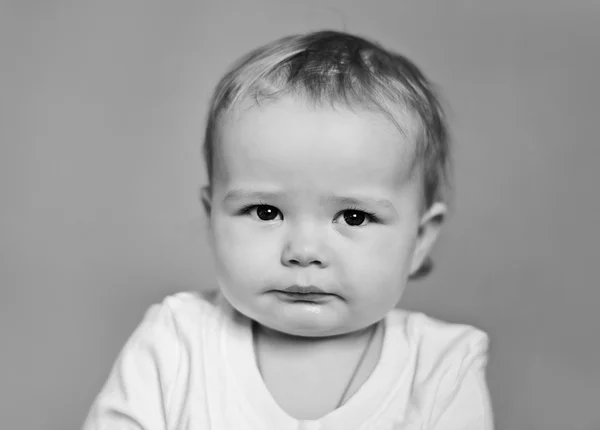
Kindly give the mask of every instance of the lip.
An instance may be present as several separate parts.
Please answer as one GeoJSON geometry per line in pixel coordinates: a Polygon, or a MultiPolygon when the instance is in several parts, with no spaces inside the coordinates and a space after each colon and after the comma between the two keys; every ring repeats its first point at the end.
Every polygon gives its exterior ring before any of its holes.
{"type": "Polygon", "coordinates": [[[291,303],[311,303],[315,304],[322,303],[326,303],[332,300],[335,296],[331,294],[305,293],[292,293],[285,291],[281,290],[277,290],[273,293],[281,300],[291,303]]]}
{"type": "Polygon", "coordinates": [[[317,295],[321,294],[324,295],[329,294],[320,288],[311,285],[307,286],[294,285],[279,291],[294,294],[306,294],[317,295]]]}
{"type": "Polygon", "coordinates": [[[274,293],[281,299],[287,302],[298,303],[324,303],[328,302],[336,297],[336,294],[329,293],[318,287],[312,285],[306,286],[294,285],[284,289],[274,290],[274,293]]]}

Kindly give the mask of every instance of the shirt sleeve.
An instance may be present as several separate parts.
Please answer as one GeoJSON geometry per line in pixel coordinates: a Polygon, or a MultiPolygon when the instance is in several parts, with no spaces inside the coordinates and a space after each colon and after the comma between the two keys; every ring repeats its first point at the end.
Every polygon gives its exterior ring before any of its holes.
{"type": "Polygon", "coordinates": [[[486,382],[485,370],[487,362],[488,338],[482,331],[475,334],[476,342],[469,347],[461,360],[457,372],[449,372],[451,379],[444,381],[449,390],[440,390],[447,393],[440,397],[436,403],[437,411],[436,418],[431,427],[434,430],[493,430],[493,417],[489,393],[486,382]]]}
{"type": "Polygon", "coordinates": [[[114,364],[107,381],[95,400],[84,424],[83,430],[110,430],[114,429],[131,430],[163,430],[167,428],[167,410],[170,387],[176,376],[178,366],[179,344],[173,317],[168,305],[164,303],[152,306],[146,313],[141,323],[136,329],[125,345],[114,364]]]}

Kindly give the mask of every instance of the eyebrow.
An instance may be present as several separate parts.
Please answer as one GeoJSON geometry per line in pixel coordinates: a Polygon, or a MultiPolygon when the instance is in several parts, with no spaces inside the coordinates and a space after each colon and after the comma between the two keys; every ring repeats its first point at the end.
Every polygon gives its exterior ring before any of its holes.
{"type": "Polygon", "coordinates": [[[386,209],[394,209],[394,206],[390,200],[382,198],[376,198],[368,196],[358,196],[354,197],[350,196],[327,196],[326,200],[334,202],[341,205],[350,206],[362,206],[360,205],[374,206],[386,209]]]}
{"type": "Polygon", "coordinates": [[[283,196],[279,193],[275,192],[253,191],[241,189],[235,189],[228,192],[224,197],[224,201],[249,200],[263,200],[277,198],[283,196]]]}
{"type": "MultiPolygon", "coordinates": [[[[325,202],[332,202],[340,205],[351,206],[362,206],[362,205],[378,207],[385,209],[394,209],[394,205],[390,200],[383,198],[377,198],[369,196],[348,196],[331,195],[323,197],[325,202]]],[[[228,202],[240,200],[270,200],[284,197],[282,193],[275,192],[255,191],[240,189],[236,189],[228,192],[223,201],[228,202]]]]}

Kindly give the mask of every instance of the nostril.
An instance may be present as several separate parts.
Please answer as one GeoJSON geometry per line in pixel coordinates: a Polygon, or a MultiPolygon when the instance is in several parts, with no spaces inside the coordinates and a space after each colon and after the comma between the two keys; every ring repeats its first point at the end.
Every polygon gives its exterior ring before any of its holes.
{"type": "Polygon", "coordinates": [[[293,265],[301,266],[303,267],[312,265],[321,266],[324,264],[319,260],[308,260],[288,259],[288,264],[293,265]]]}

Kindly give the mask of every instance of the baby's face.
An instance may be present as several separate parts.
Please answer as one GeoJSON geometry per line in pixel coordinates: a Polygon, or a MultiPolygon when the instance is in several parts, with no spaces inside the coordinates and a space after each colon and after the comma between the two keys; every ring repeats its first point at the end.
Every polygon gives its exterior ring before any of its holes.
{"type": "Polygon", "coordinates": [[[210,221],[219,282],[223,293],[237,310],[271,329],[299,336],[324,336],[348,333],[365,327],[381,319],[399,300],[410,272],[419,266],[433,240],[422,240],[419,227],[429,222],[421,210],[422,181],[418,174],[409,175],[414,146],[393,124],[382,116],[364,111],[352,112],[344,108],[311,107],[297,98],[287,97],[243,110],[222,120],[215,149],[212,195],[205,198],[210,207],[210,221]],[[299,291],[308,286],[316,287],[326,294],[304,294],[285,292],[291,286],[299,291]]]}

